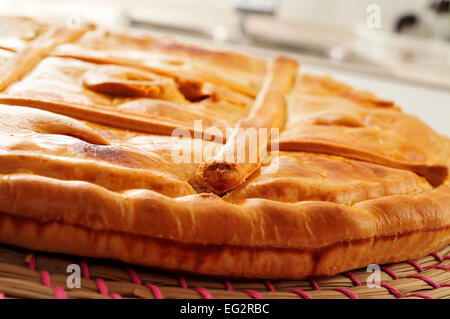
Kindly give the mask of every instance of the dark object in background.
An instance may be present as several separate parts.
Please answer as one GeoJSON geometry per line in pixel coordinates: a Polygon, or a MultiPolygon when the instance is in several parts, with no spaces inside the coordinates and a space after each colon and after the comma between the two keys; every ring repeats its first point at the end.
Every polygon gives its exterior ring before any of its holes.
{"type": "Polygon", "coordinates": [[[434,0],[430,3],[429,7],[435,12],[439,14],[441,14],[450,13],[450,0],[434,0]]]}
{"type": "Polygon", "coordinates": [[[394,31],[398,33],[406,34],[413,37],[419,37],[439,39],[446,41],[450,41],[450,0],[431,0],[423,9],[417,12],[409,13],[401,15],[396,21],[394,25],[394,31]]]}
{"type": "Polygon", "coordinates": [[[400,33],[407,28],[414,26],[420,23],[420,19],[414,14],[405,14],[398,19],[395,26],[395,31],[399,33],[400,33]]]}

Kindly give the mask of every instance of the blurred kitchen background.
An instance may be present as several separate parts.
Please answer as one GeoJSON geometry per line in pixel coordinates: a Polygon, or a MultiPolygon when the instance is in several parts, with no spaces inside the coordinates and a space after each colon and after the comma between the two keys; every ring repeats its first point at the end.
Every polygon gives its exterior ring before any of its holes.
{"type": "Polygon", "coordinates": [[[439,132],[450,137],[450,0],[244,0],[68,0],[0,0],[0,15],[27,15],[50,22],[73,24],[89,21],[115,29],[131,29],[165,36],[169,35],[202,45],[228,49],[235,49],[254,54],[269,56],[282,52],[298,58],[302,63],[301,71],[328,74],[358,88],[370,90],[384,98],[394,100],[406,111],[420,117],[439,132]]]}

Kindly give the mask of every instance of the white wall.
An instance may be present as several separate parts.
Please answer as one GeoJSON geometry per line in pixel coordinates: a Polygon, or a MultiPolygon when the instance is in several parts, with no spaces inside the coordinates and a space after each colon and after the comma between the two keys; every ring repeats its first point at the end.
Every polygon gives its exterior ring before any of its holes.
{"type": "Polygon", "coordinates": [[[366,11],[369,4],[375,3],[380,5],[381,11],[381,27],[387,29],[391,29],[392,24],[399,14],[409,11],[418,11],[427,1],[425,0],[284,0],[280,14],[283,19],[293,20],[300,19],[308,22],[350,29],[357,23],[361,23],[366,20],[368,14],[366,11]]]}
{"type": "MultiPolygon", "coordinates": [[[[308,22],[348,29],[353,28],[356,23],[364,22],[367,17],[366,7],[373,2],[380,5],[381,9],[382,23],[381,28],[391,29],[394,19],[401,13],[408,11],[415,11],[424,6],[427,0],[277,0],[281,2],[280,19],[308,22]]],[[[48,15],[57,11],[61,14],[67,14],[79,10],[88,5],[97,7],[99,10],[91,10],[89,15],[97,20],[119,15],[119,8],[127,8],[140,6],[148,8],[168,7],[170,10],[183,12],[183,8],[198,8],[202,10],[209,8],[214,11],[214,15],[223,15],[233,12],[234,0],[0,0],[0,13],[16,12],[14,14],[32,14],[47,4],[48,15]]]]}
{"type": "MultiPolygon", "coordinates": [[[[375,3],[380,5],[382,18],[382,28],[391,29],[392,23],[399,14],[409,11],[416,11],[423,7],[427,2],[427,0],[279,0],[281,4],[279,15],[280,19],[293,20],[300,20],[305,22],[318,23],[324,25],[350,29],[357,23],[364,22],[367,17],[366,9],[369,4],[375,3]]],[[[183,7],[193,7],[204,8],[209,7],[220,10],[224,13],[232,11],[234,0],[150,0],[144,1],[132,0],[135,4],[140,3],[150,7],[167,6],[174,10],[182,10],[183,7]]]]}

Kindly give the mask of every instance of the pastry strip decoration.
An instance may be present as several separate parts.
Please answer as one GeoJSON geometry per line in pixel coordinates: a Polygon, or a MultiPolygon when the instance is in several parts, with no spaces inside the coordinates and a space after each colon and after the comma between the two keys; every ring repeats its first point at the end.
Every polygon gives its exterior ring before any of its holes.
{"type": "Polygon", "coordinates": [[[196,177],[195,186],[205,191],[222,194],[231,190],[247,179],[251,174],[257,170],[261,163],[261,154],[266,151],[268,142],[272,128],[276,128],[283,129],[286,117],[286,108],[285,95],[289,90],[294,82],[298,67],[298,63],[286,57],[280,56],[271,61],[268,67],[268,71],[263,86],[256,99],[248,117],[239,121],[236,125],[231,136],[227,138],[227,142],[212,161],[208,161],[203,164],[196,173],[196,177]],[[255,129],[259,138],[255,146],[245,135],[245,142],[241,143],[242,133],[249,129],[255,129]],[[257,148],[257,156],[256,161],[252,161],[250,157],[252,152],[252,148],[257,148]],[[260,128],[267,130],[267,134],[263,136],[259,132],[260,128]],[[245,154],[245,159],[239,158],[239,154],[245,154]]]}
{"type": "Polygon", "coordinates": [[[95,28],[94,25],[89,24],[80,27],[80,28],[56,27],[52,28],[31,42],[14,56],[14,58],[0,68],[0,91],[5,90],[9,85],[23,77],[28,71],[34,68],[44,57],[49,55],[54,48],[61,44],[75,41],[79,38],[86,32],[95,28]]]}

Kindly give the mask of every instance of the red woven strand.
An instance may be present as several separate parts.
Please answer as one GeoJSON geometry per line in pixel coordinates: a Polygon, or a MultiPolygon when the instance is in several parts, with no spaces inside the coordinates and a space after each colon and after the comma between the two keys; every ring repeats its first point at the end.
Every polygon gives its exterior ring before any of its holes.
{"type": "Polygon", "coordinates": [[[82,270],[82,275],[84,279],[90,280],[90,276],[88,266],[86,261],[85,260],[81,260],[80,262],[81,272],[82,270]]]}
{"type": "Polygon", "coordinates": [[[201,295],[203,299],[214,299],[214,297],[210,294],[208,290],[202,287],[197,287],[193,289],[195,290],[201,295]]]}
{"type": "Polygon", "coordinates": [[[56,286],[54,288],[53,286],[54,294],[54,298],[57,299],[67,299],[67,296],[65,291],[62,287],[56,286]]]}
{"type": "Polygon", "coordinates": [[[320,288],[318,284],[314,279],[310,279],[310,283],[313,289],[316,290],[320,290],[320,288]]]}
{"type": "Polygon", "coordinates": [[[394,287],[385,282],[381,282],[381,286],[389,290],[391,294],[392,294],[397,298],[403,298],[404,296],[401,292],[394,287]]]}
{"type": "Polygon", "coordinates": [[[436,253],[431,253],[430,255],[434,257],[439,263],[443,262],[443,259],[436,253]]]}
{"type": "Polygon", "coordinates": [[[412,293],[406,296],[407,297],[418,297],[426,299],[437,299],[433,297],[422,293],[412,293]]]}
{"type": "Polygon", "coordinates": [[[30,259],[30,263],[29,261],[28,268],[31,270],[35,270],[36,266],[36,261],[35,256],[33,252],[30,252],[29,254],[28,252],[27,259],[29,255],[31,257],[29,257],[30,259]]]}
{"type": "MultiPolygon", "coordinates": [[[[43,285],[54,289],[54,297],[57,299],[66,299],[67,295],[64,289],[57,286],[51,287],[50,275],[46,270],[40,270],[43,285]]],[[[409,275],[404,278],[416,278],[424,281],[434,288],[446,287],[450,287],[450,284],[444,284],[440,285],[428,277],[421,275],[409,275]]],[[[381,286],[387,289],[397,298],[403,298],[404,296],[401,292],[386,282],[382,282],[381,286]]],[[[101,279],[97,278],[95,281],[99,290],[102,295],[108,295],[108,290],[105,282],[101,279]]],[[[162,293],[157,286],[148,283],[144,284],[151,290],[156,299],[163,299],[162,293]]],[[[194,289],[205,299],[212,299],[214,298],[206,288],[198,287],[194,289]]],[[[127,270],[133,282],[140,285],[142,284],[139,277],[134,269],[127,267],[127,270]]],[[[334,288],[334,290],[343,293],[351,299],[359,299],[358,296],[348,289],[344,288],[334,288]]],[[[82,260],[80,264],[82,271],[83,278],[90,279],[89,271],[86,261],[82,260]]],[[[293,289],[289,292],[295,293],[305,299],[312,299],[311,295],[302,290],[297,289],[293,289]]],[[[32,251],[27,255],[31,257],[28,267],[31,270],[36,270],[36,257],[32,251]]],[[[361,285],[359,279],[350,272],[344,273],[352,282],[356,287],[361,285]]],[[[254,299],[264,299],[261,295],[255,291],[251,290],[245,290],[244,292],[254,299]]],[[[380,268],[394,279],[399,279],[399,276],[390,269],[385,266],[380,268]]],[[[409,297],[418,297],[426,299],[435,299],[434,297],[421,293],[413,293],[406,296],[409,297]]],[[[450,255],[441,257],[435,253],[429,254],[434,257],[439,263],[450,259],[450,255]]],[[[413,266],[417,271],[422,272],[424,270],[416,261],[407,261],[407,263],[413,266]]],[[[450,270],[450,266],[444,265],[433,265],[426,268],[429,269],[437,269],[450,270]]],[[[188,288],[186,279],[181,275],[179,277],[180,286],[183,288],[188,288]]],[[[265,281],[267,290],[272,292],[276,291],[273,285],[270,281],[265,281]]],[[[232,291],[233,289],[229,280],[224,280],[226,291],[232,291]]],[[[318,283],[313,279],[309,279],[313,289],[320,290],[318,283]]],[[[115,299],[122,299],[120,294],[113,293],[109,295],[115,299]]],[[[5,295],[0,292],[0,299],[4,299],[5,295]]]]}
{"type": "Polygon", "coordinates": [[[162,294],[159,288],[155,285],[149,283],[145,283],[145,285],[149,288],[153,295],[155,299],[164,299],[162,294]]]}
{"type": "Polygon", "coordinates": [[[47,287],[51,287],[51,283],[50,276],[48,272],[44,270],[41,270],[40,273],[42,281],[42,284],[47,287]]]}
{"type": "Polygon", "coordinates": [[[302,290],[298,289],[293,289],[289,291],[298,295],[304,299],[313,299],[308,293],[302,290]]]}
{"type": "Polygon", "coordinates": [[[130,267],[126,267],[126,269],[130,276],[133,282],[134,283],[138,285],[142,285],[141,281],[137,273],[134,269],[130,267]]]}
{"type": "Polygon", "coordinates": [[[433,265],[426,268],[429,269],[435,269],[450,270],[450,266],[444,265],[433,265]]]}
{"type": "Polygon", "coordinates": [[[178,276],[178,277],[181,288],[183,288],[187,289],[188,287],[186,279],[181,275],[178,276]]]}
{"type": "Polygon", "coordinates": [[[96,278],[95,281],[98,289],[101,295],[108,296],[108,289],[106,284],[104,280],[99,278],[96,278]]]}
{"type": "Polygon", "coordinates": [[[396,280],[399,279],[399,276],[389,268],[387,267],[381,267],[380,269],[389,275],[392,279],[396,280]]]}
{"type": "Polygon", "coordinates": [[[355,286],[361,286],[361,282],[360,281],[355,275],[350,272],[346,272],[345,274],[352,282],[355,286]]]}
{"type": "Polygon", "coordinates": [[[254,299],[263,299],[263,297],[258,293],[252,290],[244,290],[243,292],[248,294],[248,295],[254,299]]]}
{"type": "MultiPolygon", "coordinates": [[[[43,285],[46,287],[53,289],[54,293],[54,298],[57,299],[67,299],[67,296],[65,290],[61,287],[58,286],[52,287],[51,282],[50,276],[49,272],[45,270],[40,270],[42,271],[39,271],[43,285]]],[[[33,252],[29,252],[31,253],[28,253],[27,258],[29,255],[30,261],[27,267],[31,270],[35,271],[36,269],[36,258],[33,252]]]]}
{"type": "Polygon", "coordinates": [[[265,284],[267,288],[267,290],[271,292],[275,292],[276,290],[272,283],[268,280],[265,280],[265,284]]]}
{"type": "Polygon", "coordinates": [[[334,288],[334,290],[340,292],[344,294],[351,299],[359,299],[359,297],[354,293],[348,289],[343,287],[338,287],[340,288],[334,288]]]}
{"type": "Polygon", "coordinates": [[[227,291],[233,291],[233,288],[230,281],[229,280],[225,280],[224,282],[225,288],[227,291]]]}
{"type": "Polygon", "coordinates": [[[423,272],[423,269],[417,262],[413,261],[406,261],[406,263],[410,264],[412,266],[419,272],[423,272]]]}
{"type": "Polygon", "coordinates": [[[421,275],[408,275],[410,276],[406,276],[406,278],[414,278],[419,279],[424,281],[436,289],[441,287],[440,286],[440,285],[428,277],[421,275]]]}

